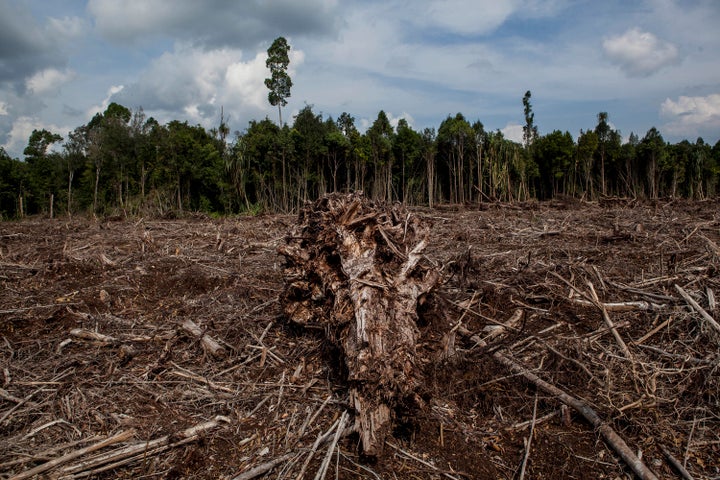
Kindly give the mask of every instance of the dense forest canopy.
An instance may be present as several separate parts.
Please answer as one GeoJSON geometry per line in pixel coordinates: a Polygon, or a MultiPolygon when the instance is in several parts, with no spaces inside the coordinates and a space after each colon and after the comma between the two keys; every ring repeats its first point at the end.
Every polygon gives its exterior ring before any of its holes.
{"type": "Polygon", "coordinates": [[[221,214],[264,211],[291,212],[307,201],[329,192],[361,190],[374,199],[411,204],[466,203],[546,199],[564,194],[589,200],[608,195],[655,198],[672,195],[700,199],[716,194],[720,165],[720,140],[712,147],[699,138],[693,144],[686,140],[674,145],[666,142],[656,128],[651,128],[642,139],[632,133],[624,144],[620,133],[611,127],[607,111],[598,113],[596,127],[581,131],[576,142],[570,132],[555,131],[539,136],[529,89],[522,98],[525,121],[522,144],[506,139],[500,131],[486,131],[481,121],[471,122],[461,113],[445,118],[438,127],[416,131],[402,118],[395,128],[383,110],[364,133],[359,132],[353,116],[345,111],[336,119],[323,117],[308,104],[294,116],[292,126],[282,122],[282,110],[291,94],[292,81],[287,73],[290,46],[284,37],[278,37],[268,50],[267,66],[271,75],[265,80],[270,104],[278,107],[278,125],[268,119],[250,121],[248,127],[228,141],[229,130],[221,110],[219,125],[211,129],[174,120],[164,125],[145,115],[141,107],[133,111],[115,102],[63,138],[55,132],[34,129],[24,150],[24,160],[13,159],[0,146],[0,220],[36,214],[54,215],[87,212],[97,215],[163,215],[194,211],[221,214]]]}
{"type": "Polygon", "coordinates": [[[224,121],[211,130],[177,121],[162,125],[139,109],[133,111],[115,103],[64,137],[46,130],[32,131],[22,160],[13,158],[0,149],[0,216],[5,219],[35,214],[55,215],[88,212],[99,214],[166,214],[193,211],[223,214],[247,211],[293,211],[305,201],[331,191],[361,190],[376,199],[414,204],[462,203],[548,199],[561,194],[590,200],[607,195],[654,198],[672,196],[700,199],[717,194],[720,171],[720,142],[710,146],[700,139],[670,145],[654,127],[641,138],[632,133],[623,144],[620,132],[611,129],[607,112],[598,113],[596,126],[581,131],[576,141],[569,132],[555,131],[538,136],[527,93],[525,98],[527,126],[523,145],[506,139],[500,131],[486,131],[480,121],[470,122],[461,112],[447,117],[437,127],[416,131],[403,119],[394,128],[383,110],[365,133],[359,132],[353,116],[345,112],[336,119],[321,116],[308,104],[283,127],[268,119],[250,121],[247,128],[230,139],[224,121]]]}

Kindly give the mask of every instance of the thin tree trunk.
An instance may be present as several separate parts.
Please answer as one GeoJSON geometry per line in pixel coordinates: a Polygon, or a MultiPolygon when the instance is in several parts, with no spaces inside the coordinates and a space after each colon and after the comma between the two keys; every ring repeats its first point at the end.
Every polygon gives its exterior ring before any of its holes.
{"type": "Polygon", "coordinates": [[[67,209],[68,216],[72,215],[71,214],[71,207],[72,191],[71,186],[72,188],[72,183],[74,176],[74,172],[73,170],[69,170],[68,188],[67,209]]]}
{"type": "Polygon", "coordinates": [[[94,190],[93,209],[93,213],[97,213],[98,194],[99,184],[100,167],[98,163],[96,166],[96,172],[94,190]]]}

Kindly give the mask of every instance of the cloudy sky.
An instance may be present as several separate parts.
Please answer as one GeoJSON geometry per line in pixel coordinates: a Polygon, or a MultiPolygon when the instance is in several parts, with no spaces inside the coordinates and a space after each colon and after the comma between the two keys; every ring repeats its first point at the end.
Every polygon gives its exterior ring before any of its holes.
{"type": "Polygon", "coordinates": [[[642,136],[655,125],[669,142],[702,137],[713,145],[720,137],[720,4],[719,0],[122,0],[0,0],[0,143],[12,156],[21,158],[31,130],[42,127],[65,136],[114,101],[134,110],[139,107],[162,123],[175,119],[209,127],[218,125],[222,106],[232,131],[245,130],[250,119],[277,118],[277,110],[267,103],[265,52],[276,36],[284,35],[292,46],[290,72],[294,85],[283,119],[288,119],[307,103],[317,112],[337,118],[344,110],[354,116],[361,131],[384,110],[393,121],[405,117],[414,128],[437,127],[448,115],[462,112],[469,121],[480,120],[488,130],[500,129],[510,138],[521,139],[522,97],[530,89],[537,124],[542,135],[557,129],[577,134],[596,125],[596,113],[607,110],[611,122],[626,138],[632,131],[642,136]]]}

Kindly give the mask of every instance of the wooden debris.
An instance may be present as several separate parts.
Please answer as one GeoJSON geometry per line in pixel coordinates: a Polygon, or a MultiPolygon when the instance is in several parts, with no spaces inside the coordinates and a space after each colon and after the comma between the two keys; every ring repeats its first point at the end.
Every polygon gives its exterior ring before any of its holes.
{"type": "Polygon", "coordinates": [[[117,443],[123,442],[133,437],[134,433],[132,430],[121,432],[111,437],[94,444],[74,451],[21,473],[10,478],[10,480],[22,480],[36,476],[46,472],[54,468],[69,462],[75,459],[117,443]]]}
{"type": "MultiPolygon", "coordinates": [[[[595,410],[581,400],[574,397],[552,384],[542,379],[506,355],[498,351],[493,351],[492,358],[496,361],[510,370],[521,375],[541,390],[553,396],[565,404],[576,410],[598,430],[605,440],[636,474],[643,480],[659,480],[656,476],[628,446],[624,440],[614,431],[610,425],[602,420],[595,410]]],[[[481,340],[480,346],[486,347],[487,343],[481,340]]]]}
{"type": "Polygon", "coordinates": [[[720,333],[720,324],[691,297],[684,289],[677,284],[675,284],[674,287],[693,309],[700,314],[702,318],[706,321],[708,325],[714,329],[716,333],[720,333]]]}
{"type": "Polygon", "coordinates": [[[224,358],[227,354],[225,349],[214,339],[190,319],[185,319],[181,325],[184,330],[200,340],[201,345],[206,352],[212,356],[219,359],[224,358]]]}
{"type": "Polygon", "coordinates": [[[105,344],[114,344],[119,343],[117,339],[111,336],[102,334],[98,332],[94,332],[86,329],[79,328],[75,328],[70,331],[70,335],[77,338],[84,340],[88,340],[105,344]]]}
{"type": "MultiPolygon", "coordinates": [[[[36,218],[0,223],[0,478],[6,479],[133,428],[135,437],[66,462],[30,478],[227,478],[251,474],[256,479],[314,479],[337,432],[342,411],[351,414],[324,477],[369,479],[517,478],[523,457],[522,440],[531,429],[535,387],[521,374],[502,366],[490,355],[497,351],[593,409],[657,475],[681,479],[663,445],[694,478],[714,478],[720,445],[718,344],[716,331],[673,287],[678,283],[716,322],[720,320],[715,299],[720,288],[720,257],[701,236],[720,246],[720,199],[695,202],[638,200],[610,208],[588,201],[558,209],[545,202],[407,208],[421,219],[432,221],[426,253],[443,276],[442,283],[418,301],[421,310],[416,349],[422,385],[418,391],[427,403],[421,410],[399,408],[382,457],[372,467],[356,452],[355,411],[349,401],[339,326],[325,326],[322,315],[310,319],[307,330],[283,323],[283,260],[275,250],[298,217],[263,214],[212,219],[199,217],[111,221],[79,217],[54,221],[36,218]],[[148,443],[220,414],[230,416],[233,425],[206,431],[193,443],[172,443],[73,473],[62,470],[139,443],[148,443]],[[597,306],[550,275],[554,271],[590,296],[586,281],[590,281],[635,360],[626,360],[597,306]],[[200,350],[201,340],[180,326],[188,317],[228,351],[222,360],[200,350]],[[604,232],[615,222],[626,233],[642,222],[644,233],[603,245],[604,232]],[[118,343],[105,343],[69,334],[74,327],[109,336],[118,343]],[[487,338],[517,312],[520,321],[502,337],[487,338]],[[440,357],[443,338],[452,329],[454,356],[440,357]],[[115,266],[98,261],[103,251],[115,266]],[[641,302],[666,306],[646,310],[641,302]],[[562,231],[561,236],[542,236],[543,232],[562,231]],[[489,343],[479,348],[472,336],[489,343]],[[470,264],[460,264],[464,251],[470,264]]],[[[539,394],[535,432],[524,478],[616,478],[637,477],[577,410],[543,392],[539,394]]],[[[375,239],[387,258],[404,263],[404,238],[383,227],[375,239]]],[[[358,280],[384,286],[387,280],[365,277],[358,280]]]]}
{"type": "Polygon", "coordinates": [[[355,427],[360,434],[363,452],[367,455],[381,455],[386,435],[391,431],[395,408],[401,405],[414,405],[417,401],[416,391],[422,381],[420,371],[416,366],[417,310],[418,299],[432,290],[439,279],[439,274],[422,255],[427,242],[428,229],[414,216],[410,215],[399,205],[389,206],[374,203],[359,193],[345,195],[331,194],[300,211],[298,224],[288,236],[286,244],[278,250],[286,257],[285,278],[286,287],[280,302],[289,320],[303,326],[318,326],[328,330],[328,340],[341,347],[350,385],[350,401],[355,411],[355,427]]]}

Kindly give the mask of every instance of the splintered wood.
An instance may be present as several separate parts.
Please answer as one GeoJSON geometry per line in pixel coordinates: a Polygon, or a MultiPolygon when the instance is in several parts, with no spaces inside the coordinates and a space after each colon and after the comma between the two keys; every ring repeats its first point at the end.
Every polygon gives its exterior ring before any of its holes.
{"type": "Polygon", "coordinates": [[[419,402],[417,391],[422,382],[420,369],[416,367],[417,314],[418,301],[437,285],[440,273],[421,255],[427,243],[428,228],[398,205],[390,206],[374,203],[358,193],[345,195],[333,194],[320,199],[300,212],[298,222],[279,251],[286,258],[285,289],[282,298],[283,311],[291,322],[308,327],[322,327],[327,333],[329,341],[340,347],[347,372],[350,401],[355,410],[355,429],[359,433],[364,454],[373,456],[381,455],[386,435],[391,431],[396,408],[400,406],[411,408],[419,402]]]}

